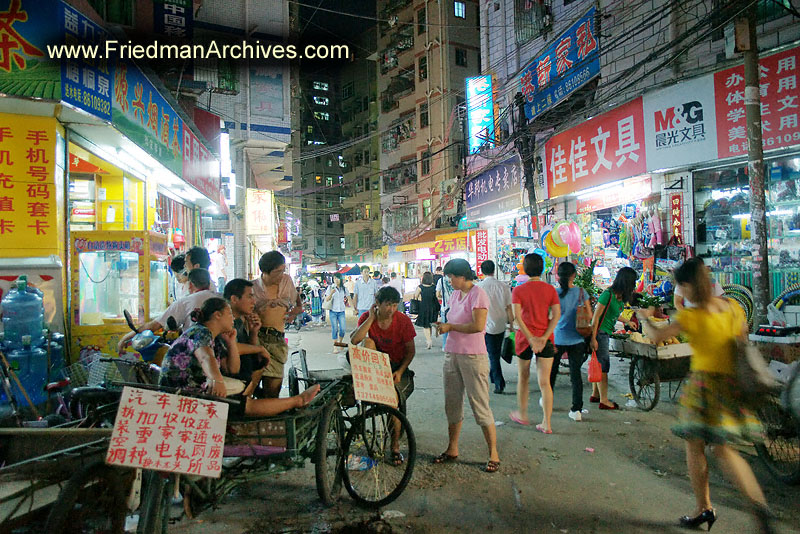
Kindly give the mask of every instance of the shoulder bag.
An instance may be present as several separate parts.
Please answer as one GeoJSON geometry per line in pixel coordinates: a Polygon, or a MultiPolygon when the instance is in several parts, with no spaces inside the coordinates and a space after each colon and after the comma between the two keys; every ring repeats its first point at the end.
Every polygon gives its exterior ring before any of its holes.
{"type": "Polygon", "coordinates": [[[576,311],[576,331],[582,338],[590,337],[592,333],[592,324],[593,314],[590,307],[588,310],[583,304],[584,298],[584,291],[583,288],[580,289],[579,304],[576,311]]]}
{"type": "Polygon", "coordinates": [[[331,310],[333,305],[333,293],[337,291],[335,288],[332,293],[331,291],[328,295],[326,295],[322,302],[321,306],[323,310],[331,310]]]}

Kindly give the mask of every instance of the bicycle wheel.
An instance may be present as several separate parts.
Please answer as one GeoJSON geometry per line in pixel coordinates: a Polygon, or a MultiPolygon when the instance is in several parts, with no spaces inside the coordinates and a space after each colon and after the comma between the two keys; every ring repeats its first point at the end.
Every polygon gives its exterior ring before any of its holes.
{"type": "Polygon", "coordinates": [[[647,411],[652,410],[658,402],[660,394],[660,381],[655,362],[643,357],[634,356],[629,368],[629,384],[631,392],[640,409],[647,411]]]}
{"type": "Polygon", "coordinates": [[[365,412],[354,420],[345,440],[342,475],[345,487],[353,499],[360,505],[371,508],[376,508],[392,502],[403,492],[412,475],[416,457],[416,444],[413,429],[404,415],[396,409],[381,404],[367,407],[365,412]],[[398,445],[392,448],[393,433],[398,445]]]}
{"type": "Polygon", "coordinates": [[[757,410],[757,415],[763,427],[764,441],[755,443],[756,451],[767,468],[774,477],[789,485],[800,484],[800,425],[780,404],[777,398],[771,397],[757,410]]]}
{"type": "Polygon", "coordinates": [[[342,486],[342,470],[343,446],[345,438],[344,421],[337,402],[330,402],[323,411],[319,423],[315,440],[315,448],[313,460],[315,464],[316,486],[321,500],[327,506],[331,506],[336,503],[340,495],[342,486]]]}
{"type": "Polygon", "coordinates": [[[162,474],[154,471],[144,471],[139,523],[137,527],[137,534],[158,534],[165,533],[169,523],[168,519],[170,492],[170,479],[165,478],[162,474]]]}
{"type": "Polygon", "coordinates": [[[101,461],[86,466],[78,471],[69,479],[51,508],[47,520],[45,531],[55,534],[79,532],[84,533],[94,533],[123,534],[126,514],[126,490],[130,479],[120,469],[107,466],[101,461]]]}

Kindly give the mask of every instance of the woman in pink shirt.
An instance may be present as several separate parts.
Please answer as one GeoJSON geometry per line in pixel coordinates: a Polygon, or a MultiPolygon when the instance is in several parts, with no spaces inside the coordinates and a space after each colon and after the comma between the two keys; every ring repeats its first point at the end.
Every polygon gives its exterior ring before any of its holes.
{"type": "Polygon", "coordinates": [[[466,393],[476,421],[483,431],[489,451],[489,459],[484,470],[491,473],[498,471],[500,463],[496,445],[496,431],[493,414],[489,405],[489,366],[484,335],[489,305],[488,295],[473,282],[477,277],[466,260],[454,258],[444,266],[444,275],[448,277],[454,290],[449,300],[448,323],[435,323],[440,334],[449,333],[445,346],[445,358],[443,372],[445,399],[445,409],[448,422],[449,443],[447,449],[433,460],[435,464],[454,462],[459,454],[458,442],[463,420],[463,400],[466,393]]]}

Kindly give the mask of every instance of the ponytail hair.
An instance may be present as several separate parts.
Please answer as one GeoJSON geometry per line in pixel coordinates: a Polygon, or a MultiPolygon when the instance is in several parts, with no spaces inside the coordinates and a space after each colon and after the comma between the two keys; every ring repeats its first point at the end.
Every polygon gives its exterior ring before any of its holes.
{"type": "Polygon", "coordinates": [[[557,271],[558,281],[562,291],[558,294],[561,299],[566,296],[569,290],[569,281],[572,276],[576,274],[577,271],[573,263],[567,261],[560,264],[557,271]]]}
{"type": "Polygon", "coordinates": [[[196,308],[192,311],[190,316],[193,321],[198,324],[204,324],[211,320],[214,313],[223,311],[229,305],[225,299],[217,297],[213,297],[204,302],[201,308],[196,308]]]}

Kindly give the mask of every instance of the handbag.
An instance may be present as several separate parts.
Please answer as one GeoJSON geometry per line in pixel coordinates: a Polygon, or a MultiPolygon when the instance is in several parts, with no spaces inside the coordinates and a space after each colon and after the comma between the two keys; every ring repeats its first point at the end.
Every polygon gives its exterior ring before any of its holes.
{"type": "Polygon", "coordinates": [[[588,366],[588,381],[591,383],[599,383],[602,379],[602,369],[599,361],[597,358],[596,353],[597,352],[593,351],[588,366]]]}
{"type": "Polygon", "coordinates": [[[513,357],[515,353],[515,333],[512,331],[507,333],[503,340],[501,347],[501,357],[506,363],[511,364],[513,357]]]}
{"type": "Polygon", "coordinates": [[[736,374],[738,390],[749,401],[757,401],[764,398],[765,394],[777,393],[781,388],[781,384],[770,370],[759,349],[748,340],[737,338],[736,342],[735,353],[736,374]]]}
{"type": "Polygon", "coordinates": [[[332,299],[333,301],[332,297],[330,300],[323,300],[322,305],[323,306],[321,306],[323,310],[331,310],[333,304],[332,299]]]}
{"type": "MultiPolygon", "coordinates": [[[[580,304],[576,311],[576,331],[582,338],[590,337],[592,333],[592,324],[593,314],[590,308],[587,312],[586,307],[580,304]]],[[[584,297],[583,288],[581,288],[580,293],[579,302],[584,302],[584,297]]]]}

